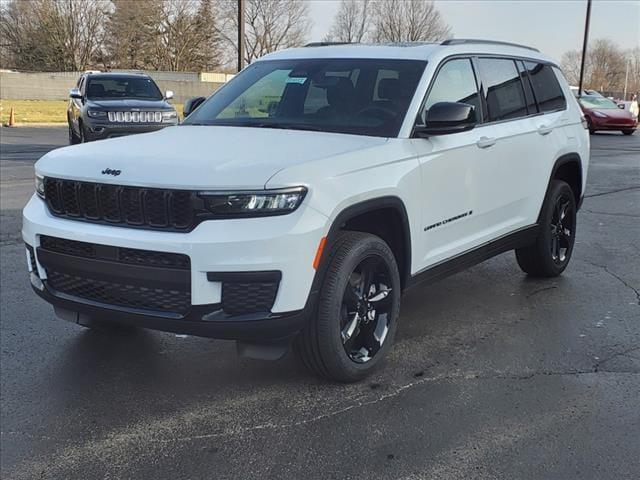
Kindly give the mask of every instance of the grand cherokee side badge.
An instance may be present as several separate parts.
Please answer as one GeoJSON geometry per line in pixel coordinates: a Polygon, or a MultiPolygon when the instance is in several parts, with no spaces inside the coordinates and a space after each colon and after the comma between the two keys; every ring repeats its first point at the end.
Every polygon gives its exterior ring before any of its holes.
{"type": "Polygon", "coordinates": [[[105,169],[101,171],[103,172],[100,172],[104,175],[110,175],[117,176],[121,174],[121,170],[116,170],[108,168],[105,169]]]}

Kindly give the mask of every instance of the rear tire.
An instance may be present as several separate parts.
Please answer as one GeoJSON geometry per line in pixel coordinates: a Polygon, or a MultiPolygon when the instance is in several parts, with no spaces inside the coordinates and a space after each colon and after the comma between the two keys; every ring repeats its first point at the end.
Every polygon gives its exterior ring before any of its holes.
{"type": "Polygon", "coordinates": [[[516,259],[521,269],[530,276],[539,277],[554,277],[560,275],[566,268],[570,260],[574,245],[576,229],[576,205],[574,193],[571,188],[565,181],[553,180],[542,208],[540,225],[540,233],[533,244],[524,248],[516,249],[516,259]]]}
{"type": "Polygon", "coordinates": [[[593,135],[595,132],[592,121],[591,121],[590,117],[586,117],[587,125],[588,130],[590,135],[593,135]]]}
{"type": "Polygon", "coordinates": [[[635,131],[635,129],[624,129],[626,130],[621,130],[624,135],[632,135],[635,131]]]}
{"type": "Polygon", "coordinates": [[[381,238],[367,233],[346,231],[340,234],[333,244],[325,261],[329,262],[323,281],[315,315],[294,342],[294,352],[311,373],[338,382],[354,382],[363,379],[375,369],[390,347],[395,336],[400,305],[400,276],[393,252],[381,238]]]}

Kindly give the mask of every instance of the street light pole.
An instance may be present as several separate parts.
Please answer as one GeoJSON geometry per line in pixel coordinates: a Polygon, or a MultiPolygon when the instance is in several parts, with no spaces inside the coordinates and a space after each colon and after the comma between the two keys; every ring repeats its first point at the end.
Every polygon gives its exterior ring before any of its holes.
{"type": "Polygon", "coordinates": [[[624,91],[623,96],[623,100],[627,101],[627,87],[628,83],[629,63],[630,63],[629,59],[627,59],[626,66],[625,74],[624,91]]]}
{"type": "Polygon", "coordinates": [[[587,50],[589,27],[590,23],[591,7],[591,0],[587,0],[587,7],[585,23],[584,35],[582,53],[580,74],[578,90],[578,97],[582,96],[583,90],[583,84],[585,65],[587,50]]]}
{"type": "Polygon", "coordinates": [[[238,29],[237,48],[238,52],[237,63],[237,71],[239,72],[242,70],[244,62],[244,47],[245,17],[244,13],[245,7],[245,0],[237,0],[238,4],[238,29]]]}

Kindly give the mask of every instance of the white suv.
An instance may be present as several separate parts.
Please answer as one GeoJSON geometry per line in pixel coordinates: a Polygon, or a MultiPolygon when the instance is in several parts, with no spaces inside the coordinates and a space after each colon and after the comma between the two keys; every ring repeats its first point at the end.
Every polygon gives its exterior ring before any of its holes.
{"type": "Polygon", "coordinates": [[[239,353],[258,358],[280,358],[291,345],[311,372],[339,381],[356,381],[370,372],[390,348],[397,328],[402,292],[415,284],[432,281],[514,248],[521,268],[530,276],[557,276],[567,267],[575,241],[576,213],[584,193],[589,155],[589,137],[578,105],[556,64],[532,48],[497,42],[452,39],[442,44],[362,45],[317,45],[274,53],[256,61],[195,109],[182,124],[158,132],[57,149],[36,163],[36,193],[24,209],[23,233],[34,291],[53,305],[58,316],[85,326],[126,324],[178,333],[237,340],[239,353]]]}

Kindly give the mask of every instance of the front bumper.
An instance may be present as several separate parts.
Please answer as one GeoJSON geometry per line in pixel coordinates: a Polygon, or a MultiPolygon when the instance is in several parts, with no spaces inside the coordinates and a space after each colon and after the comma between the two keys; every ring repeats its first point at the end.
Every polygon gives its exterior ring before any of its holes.
{"type": "Polygon", "coordinates": [[[123,136],[141,133],[146,133],[160,130],[166,127],[172,126],[177,124],[177,120],[175,123],[143,124],[117,124],[99,123],[87,122],[87,127],[85,130],[85,139],[88,141],[98,140],[123,136]]]}
{"type": "Polygon", "coordinates": [[[619,130],[636,129],[638,125],[637,122],[630,119],[628,120],[624,120],[613,118],[599,118],[594,116],[592,118],[593,128],[597,130],[619,130]]]}
{"type": "MultiPolygon", "coordinates": [[[[33,248],[36,272],[42,288],[32,281],[35,290],[44,299],[60,309],[85,315],[128,323],[147,328],[218,338],[255,340],[278,338],[294,333],[302,328],[312,298],[311,287],[315,274],[312,263],[320,239],[326,232],[328,219],[323,215],[303,205],[292,214],[276,217],[203,222],[189,233],[179,233],[132,229],[115,226],[93,224],[58,218],[51,215],[42,200],[34,196],[24,209],[22,234],[25,243],[33,248]],[[42,235],[108,246],[180,254],[189,256],[190,299],[191,307],[185,315],[173,316],[92,301],[62,294],[49,287],[47,279],[47,270],[37,257],[42,235]],[[272,309],[268,311],[230,315],[221,309],[223,278],[219,276],[236,272],[281,271],[281,278],[272,309]]],[[[123,270],[122,284],[128,282],[127,271],[123,270]]]]}

